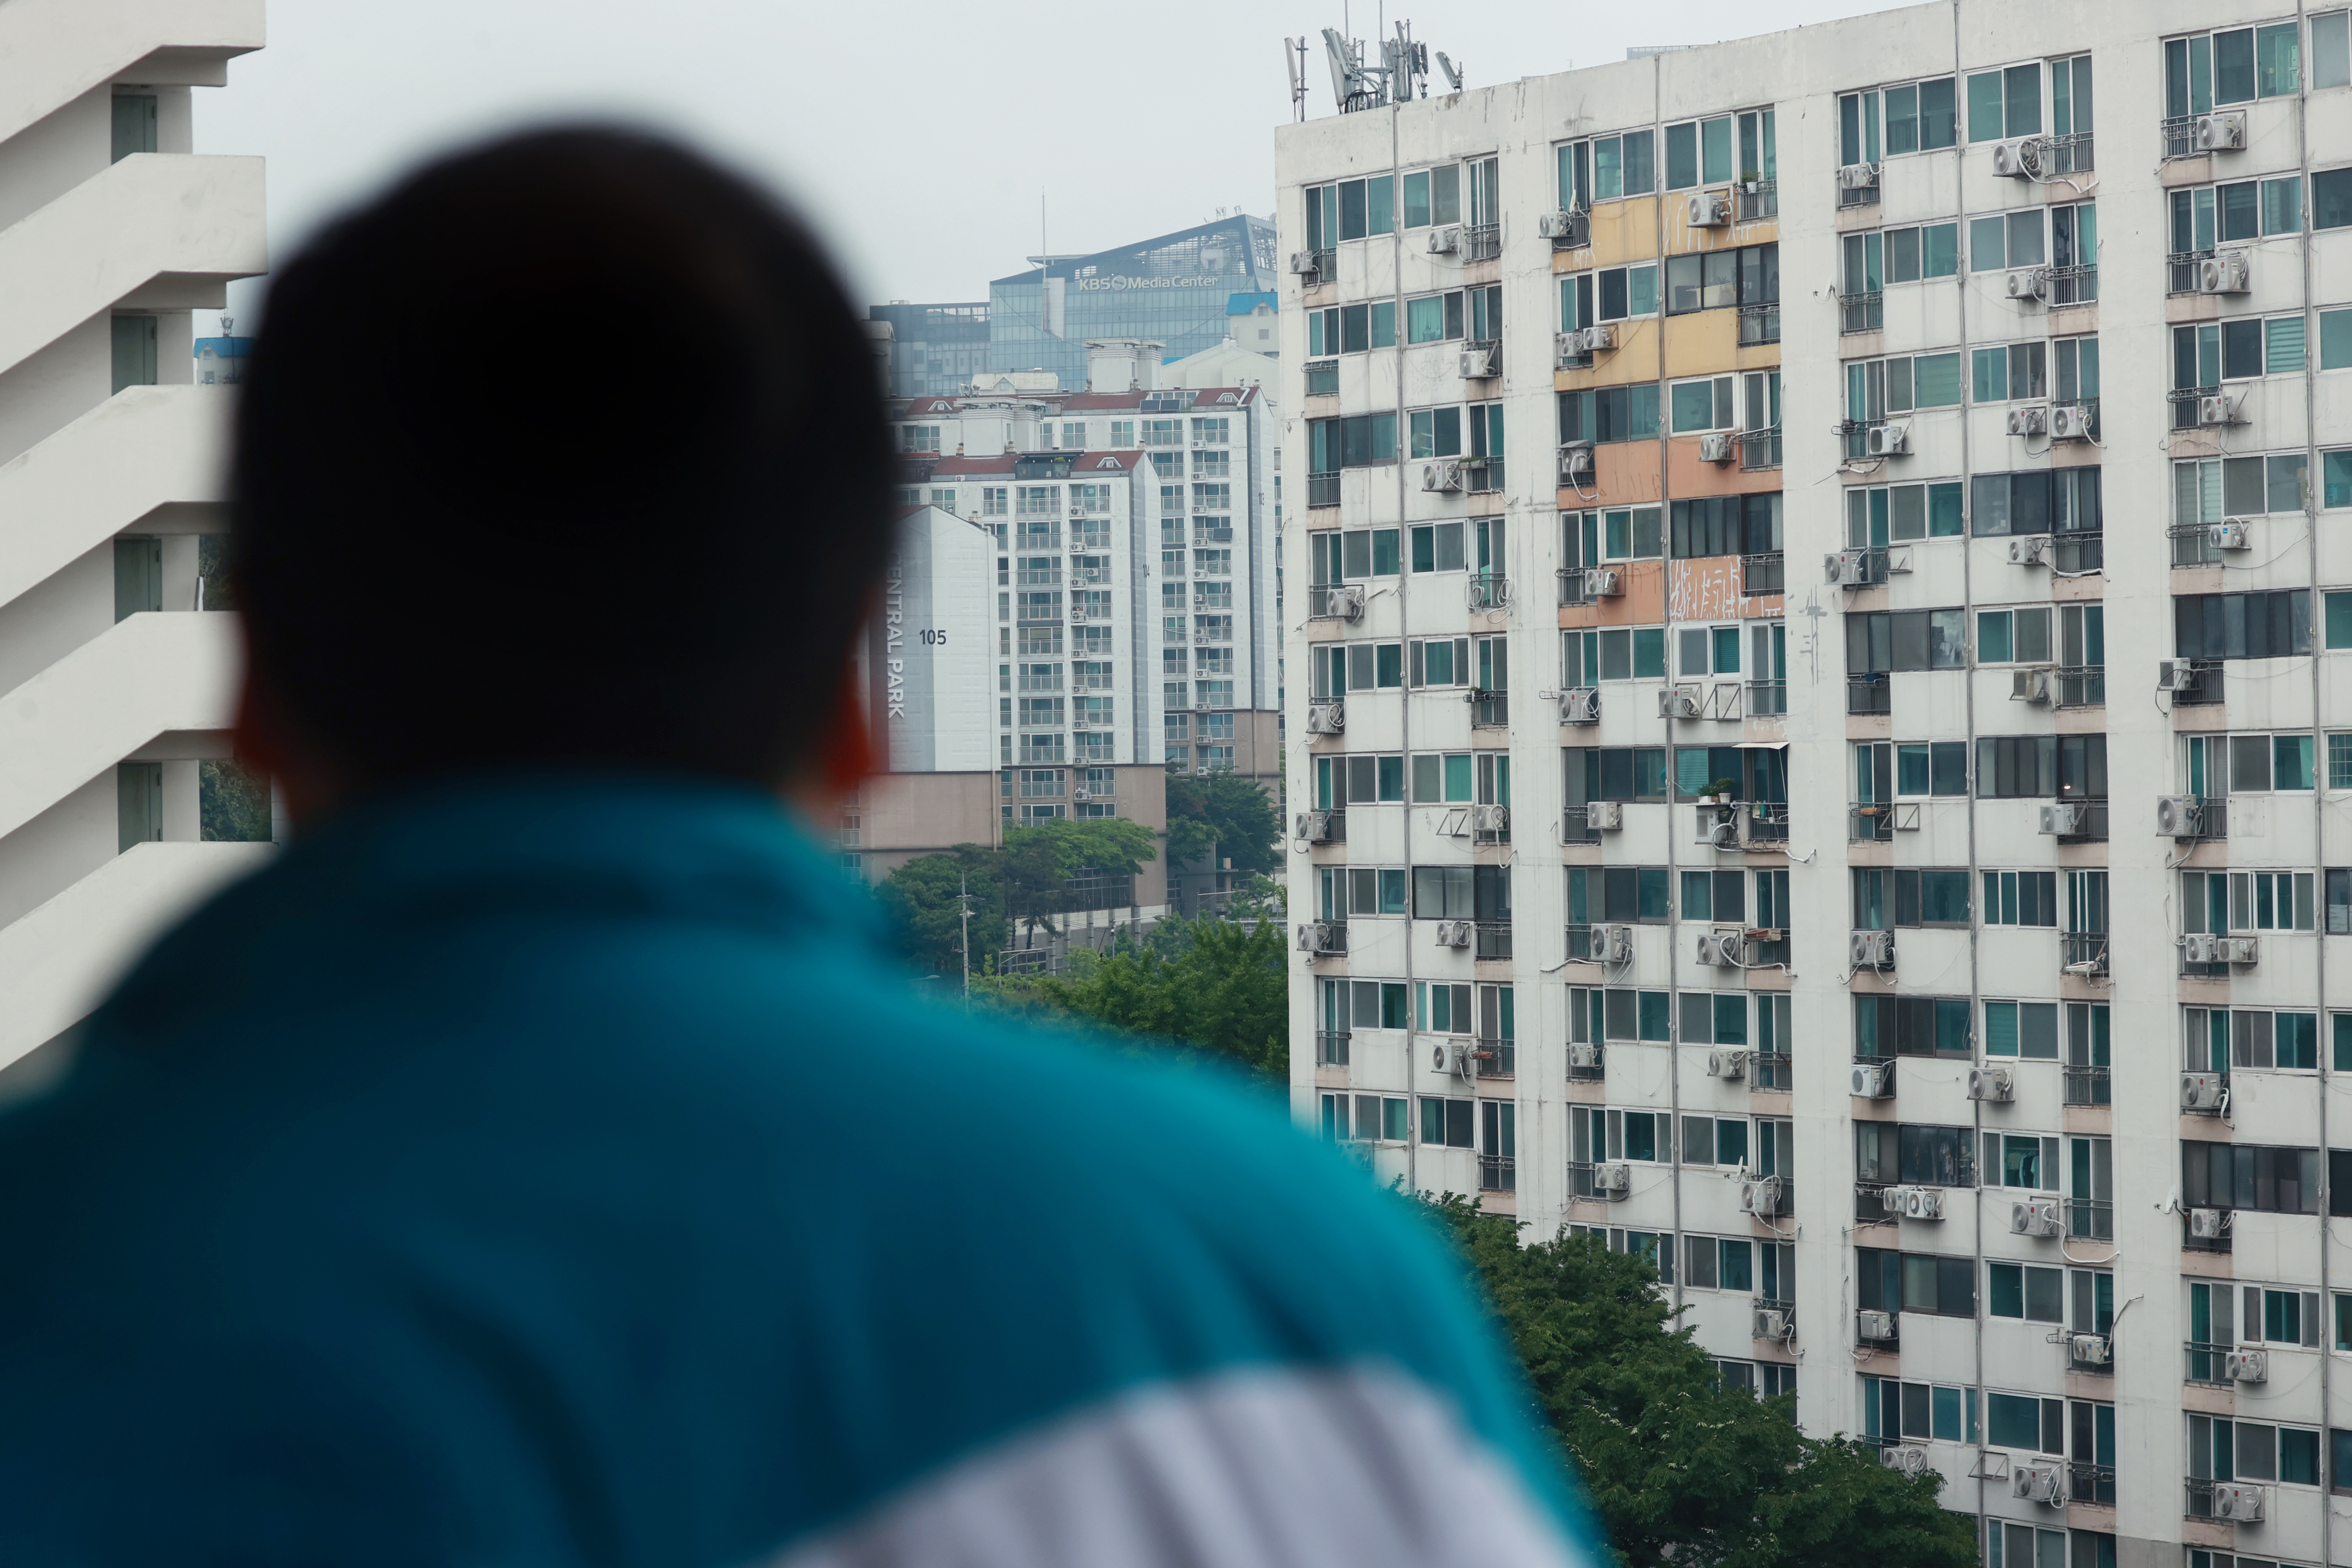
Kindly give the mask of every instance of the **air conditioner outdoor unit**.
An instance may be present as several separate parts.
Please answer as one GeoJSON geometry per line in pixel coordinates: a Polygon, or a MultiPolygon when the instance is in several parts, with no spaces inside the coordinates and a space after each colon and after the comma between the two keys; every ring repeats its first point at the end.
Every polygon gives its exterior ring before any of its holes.
{"type": "Polygon", "coordinates": [[[2216,1484],[2211,1491],[2211,1515],[2214,1519],[2240,1522],[2259,1522],[2264,1520],[2267,1489],[2260,1486],[2239,1484],[2216,1484]]]}
{"type": "Polygon", "coordinates": [[[1458,491],[1462,488],[1461,462],[1456,458],[1445,458],[1424,463],[1422,471],[1422,488],[1427,492],[1458,491]]]}
{"type": "Polygon", "coordinates": [[[1871,163],[1858,163],[1841,166],[1837,174],[1838,189],[1848,191],[1867,189],[1876,186],[1879,181],[1879,170],[1877,165],[1871,163]]]}
{"type": "Polygon", "coordinates": [[[2181,944],[2184,962],[2194,964],[2216,964],[2223,961],[2219,955],[2219,944],[2221,938],[2209,934],[2188,934],[2183,936],[2181,944]]]}
{"type": "Polygon", "coordinates": [[[2229,1234],[2231,1228],[2229,1210],[2208,1208],[2191,1208],[2189,1213],[2190,1237],[2200,1239],[2219,1239],[2229,1234]]]}
{"type": "Polygon", "coordinates": [[[1930,1467],[1929,1456],[1925,1448],[1914,1444],[1900,1444],[1879,1450],[1882,1465],[1907,1476],[1916,1476],[1925,1473],[1930,1467]]]}
{"type": "Polygon", "coordinates": [[[1580,345],[1583,333],[1578,330],[1569,330],[1557,334],[1555,343],[1557,362],[1560,368],[1570,368],[1573,362],[1581,360],[1587,352],[1580,345]]]}
{"type": "MultiPolygon", "coordinates": [[[[2014,300],[2042,301],[2047,298],[2049,288],[2049,274],[2045,267],[2031,267],[2010,272],[2005,277],[2005,292],[2008,298],[2014,300]]],[[[2022,434],[2016,430],[2012,414],[2011,434],[2022,434]]]]}
{"type": "Polygon", "coordinates": [[[1589,802],[1587,809],[1588,826],[1597,831],[1617,831],[1622,828],[1622,802],[1612,800],[1589,802]]]}
{"type": "Polygon", "coordinates": [[[1889,1098],[1893,1092],[1893,1064],[1886,1062],[1863,1062],[1853,1064],[1850,1075],[1850,1093],[1855,1098],[1874,1099],[1889,1098]]]}
{"type": "Polygon", "coordinates": [[[2014,1076],[2011,1069],[2002,1066],[1989,1066],[1969,1071],[1968,1093],[1971,1101],[2004,1103],[2014,1099],[2014,1076]]]}
{"type": "Polygon", "coordinates": [[[2033,1198],[2011,1202],[2011,1228],[2013,1234],[2043,1239],[2057,1238],[2063,1231],[2056,1198],[2033,1198]]]}
{"type": "Polygon", "coordinates": [[[2243,250],[2223,250],[2198,263],[2197,291],[2205,294],[2243,294],[2250,290],[2251,278],[2249,256],[2243,250]]]}
{"type": "Polygon", "coordinates": [[[1739,826],[1735,821],[1716,821],[1708,825],[1703,840],[1707,846],[1718,850],[1736,850],[1741,847],[1739,826]]]}
{"type": "Polygon", "coordinates": [[[1615,326],[1608,324],[1597,324],[1580,329],[1574,336],[1579,345],[1577,352],[1590,354],[1614,350],[1617,345],[1615,326]]]}
{"type": "Polygon", "coordinates": [[[2191,1111],[2215,1111],[2221,1108],[2226,1091],[2224,1075],[2212,1071],[2192,1071],[2182,1073],[2180,1099],[2182,1109],[2191,1111]]]}
{"type": "Polygon", "coordinates": [[[1895,1337],[1895,1322],[1894,1314],[1882,1310],[1862,1310],[1856,1313],[1856,1330],[1858,1338],[1874,1341],[1887,1341],[1895,1337]]]}
{"type": "Polygon", "coordinates": [[[1363,612],[1366,596],[1365,587],[1360,583],[1328,588],[1325,591],[1325,613],[1327,617],[1349,622],[1357,621],[1363,612]]]}
{"type": "MultiPolygon", "coordinates": [[[[2157,830],[2159,835],[2178,839],[2198,837],[2202,833],[2204,814],[2201,800],[2194,796],[2159,796],[2157,801],[2157,830]]],[[[2186,686],[2168,686],[2160,685],[2158,690],[2183,690],[2186,686]]],[[[2186,668],[2185,664],[2168,668],[2186,668]]]]}
{"type": "Polygon", "coordinates": [[[1852,933],[1850,944],[1850,966],[1854,968],[1885,969],[1894,967],[1895,959],[1895,935],[1892,930],[1856,930],[1852,933]]]}
{"type": "Polygon", "coordinates": [[[2028,668],[2012,671],[2011,700],[2040,704],[2050,702],[2051,696],[2051,672],[2045,668],[2028,668]]]}
{"type": "Polygon", "coordinates": [[[2224,1354],[2225,1376],[2229,1381],[2258,1384],[2267,1382],[2267,1352],[2261,1349],[2237,1349],[2224,1354]]]}
{"type": "Polygon", "coordinates": [[[1561,723],[1574,725],[1593,724],[1599,722],[1601,705],[1601,691],[1596,685],[1567,688],[1561,695],[1561,723]]]}
{"type": "Polygon", "coordinates": [[[2244,550],[2251,548],[2251,532],[2249,523],[2242,520],[2226,520],[2208,525],[2207,542],[2211,549],[2221,550],[2244,550]]]}
{"type": "Polygon", "coordinates": [[[1568,1063],[1570,1068],[1591,1070],[1601,1066],[1601,1047],[1593,1042],[1570,1042],[1568,1047],[1568,1063]]]}
{"type": "Polygon", "coordinates": [[[1693,193],[1687,198],[1686,225],[1692,227],[1708,227],[1726,226],[1729,224],[1731,204],[1727,193],[1703,191],[1693,193]]]}
{"type": "Polygon", "coordinates": [[[1338,701],[1311,703],[1307,706],[1306,727],[1308,733],[1315,735],[1338,735],[1344,732],[1345,725],[1344,703],[1338,701]]]}
{"type": "Polygon", "coordinates": [[[1072,605],[1068,612],[1069,622],[1073,624],[1083,624],[1087,622],[1089,618],[1088,612],[1081,606],[1072,605]]]}
{"type": "Polygon", "coordinates": [[[1328,842],[1330,834],[1332,812],[1328,810],[1312,810],[1297,813],[1295,819],[1295,836],[1310,843],[1328,842]]]}
{"type": "Polygon", "coordinates": [[[1622,596],[1623,591],[1622,572],[1616,569],[1600,568],[1588,568],[1584,570],[1583,585],[1584,595],[1587,599],[1622,596]]]}
{"type": "Polygon", "coordinates": [[[1865,451],[1867,456],[1879,457],[1907,454],[1907,423],[1897,422],[1871,425],[1865,433],[1865,451]]]}
{"type": "Polygon", "coordinates": [[[1738,949],[1726,946],[1727,935],[1736,941],[1744,940],[1738,934],[1715,931],[1699,931],[1695,936],[1695,956],[1696,963],[1702,967],[1738,967],[1738,949]]]}
{"type": "Polygon", "coordinates": [[[1707,1063],[1707,1072],[1710,1077],[1728,1081],[1741,1080],[1746,1077],[1747,1051],[1736,1049],[1717,1049],[1710,1051],[1707,1063]]]}
{"type": "Polygon", "coordinates": [[[2091,410],[2085,405],[2058,404],[2050,409],[2049,434],[2052,440],[2074,440],[2090,439],[2092,433],[2091,410]]]}
{"type": "Polygon", "coordinates": [[[2043,804],[2040,809],[2039,831],[2062,838],[2082,836],[2088,827],[2090,808],[2087,802],[2055,802],[2043,804]]]}
{"type": "Polygon", "coordinates": [[[1630,1191],[1631,1176],[1630,1165],[1621,1162],[1608,1162],[1596,1165],[1593,1174],[1595,1186],[1603,1195],[1613,1197],[1622,1197],[1630,1191]]]}
{"type": "Polygon", "coordinates": [[[2028,567],[2046,565],[2052,539],[2051,536],[2043,534],[2017,536],[2010,540],[2007,552],[2010,564],[2028,567]]]}
{"type": "Polygon", "coordinates": [[[2259,941],[2254,936],[2218,936],[2215,941],[2218,956],[2214,961],[2237,966],[2252,966],[2259,962],[2259,941]]]}
{"type": "Polygon", "coordinates": [[[2028,136],[1998,141],[1993,146],[1993,172],[1997,176],[2025,179],[2038,178],[2045,171],[2048,143],[2041,136],[2028,136]]]}
{"type": "Polygon", "coordinates": [[[1507,829],[1509,821],[1509,808],[1499,805],[1489,804],[1473,806],[1471,812],[1473,831],[1479,832],[1499,832],[1507,829]]]}
{"type": "Polygon", "coordinates": [[[1459,250],[1460,232],[1458,226],[1447,225],[1432,228],[1426,241],[1427,253],[1434,255],[1454,254],[1459,250]]]}
{"type": "Polygon", "coordinates": [[[1291,254],[1287,269],[1295,275],[1307,276],[1318,272],[1317,253],[1312,251],[1301,251],[1291,254]]]}
{"type": "Polygon", "coordinates": [[[2071,1358],[2078,1365],[2110,1366],[2113,1362],[2113,1340],[2112,1335],[2090,1333],[2074,1333],[2069,1338],[2071,1358]]]}
{"type": "Polygon", "coordinates": [[[2200,396],[2198,401],[2198,422],[2200,426],[2213,427],[2232,425],[2244,423],[2242,415],[2243,397],[2224,393],[2200,396]]]}
{"type": "Polygon", "coordinates": [[[1562,210],[1538,215],[1537,223],[1538,237],[1549,238],[1568,248],[1578,248],[1590,243],[1591,215],[1582,210],[1562,210]]]}
{"type": "Polygon", "coordinates": [[[2015,1466],[2011,1472],[2012,1495],[2019,1499],[2055,1506],[2063,1503],[2063,1496],[2061,1469],[2053,1465],[2034,1464],[2015,1466]]]}
{"type": "Polygon", "coordinates": [[[1824,558],[1825,580],[1832,585],[1855,588],[1885,580],[1887,558],[1885,552],[1861,549],[1828,553],[1824,558]]]}
{"type": "Polygon", "coordinates": [[[1731,434],[1724,433],[1701,434],[1699,440],[1699,455],[1702,461],[1716,464],[1730,463],[1734,455],[1734,441],[1731,434]]]}
{"type": "Polygon", "coordinates": [[[1326,922],[1312,922],[1300,924],[1297,929],[1297,948],[1312,953],[1323,951],[1328,946],[1332,924],[1326,922]]]}
{"type": "Polygon", "coordinates": [[[1561,482],[1572,484],[1580,480],[1589,480],[1593,474],[1594,461],[1592,443],[1577,440],[1562,445],[1559,450],[1559,477],[1561,482]]]}
{"type": "Polygon", "coordinates": [[[1633,958],[1633,931],[1629,925],[1594,925],[1590,930],[1590,948],[1595,958],[1605,964],[1621,965],[1631,963],[1633,958]]]}
{"type": "Polygon", "coordinates": [[[2161,693],[2178,693],[2196,690],[2200,683],[2200,673],[2193,662],[2185,660],[2168,660],[2160,662],[2157,690],[2161,693]]]}
{"type": "Polygon", "coordinates": [[[2243,150],[2247,143],[2247,112],[2243,110],[2228,110],[2198,116],[2192,127],[2192,143],[2197,152],[2221,152],[2243,150]]]}
{"type": "Polygon", "coordinates": [[[1090,788],[1086,786],[1075,786],[1072,791],[1073,799],[1081,801],[1089,801],[1093,799],[1094,793],[1090,788]]]}
{"type": "Polygon", "coordinates": [[[1786,1342],[1792,1334],[1791,1315],[1783,1309],[1759,1308],[1754,1310],[1752,1338],[1772,1342],[1786,1342]]]}
{"type": "Polygon", "coordinates": [[[1499,350],[1490,346],[1463,350],[1459,355],[1460,373],[1464,379],[1472,380],[1494,379],[1498,373],[1499,350]]]}
{"type": "Polygon", "coordinates": [[[1477,1057],[1474,1041],[1467,1040],[1446,1040],[1433,1042],[1430,1070],[1474,1080],[1477,1071],[1477,1057]]]}
{"type": "Polygon", "coordinates": [[[2047,425],[2047,409],[2042,404],[2011,409],[2007,416],[2007,433],[2012,436],[2034,436],[2045,434],[2047,425]]]}
{"type": "Polygon", "coordinates": [[[1739,1205],[1742,1211],[1755,1216],[1770,1217],[1780,1213],[1786,1202],[1786,1184],[1784,1178],[1775,1176],[1750,1178],[1742,1182],[1739,1205]]]}
{"type": "Polygon", "coordinates": [[[1673,718],[1695,719],[1700,717],[1704,706],[1702,695],[1696,686],[1671,685],[1663,688],[1657,693],[1659,716],[1673,718]]]}
{"type": "Polygon", "coordinates": [[[1440,920],[1435,923],[1435,936],[1437,945],[1444,947],[1468,947],[1472,940],[1474,922],[1465,920],[1440,920]]]}
{"type": "Polygon", "coordinates": [[[1920,1186],[1906,1189],[1903,1217],[1911,1219],[1938,1221],[1944,1218],[1944,1191],[1941,1187],[1920,1186]]]}

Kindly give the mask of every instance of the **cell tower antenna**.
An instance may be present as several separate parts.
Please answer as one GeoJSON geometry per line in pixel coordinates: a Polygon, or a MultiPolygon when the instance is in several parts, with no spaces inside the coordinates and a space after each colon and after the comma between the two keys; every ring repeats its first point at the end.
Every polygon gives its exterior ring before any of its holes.
{"type": "Polygon", "coordinates": [[[1450,91],[1459,92],[1463,86],[1463,68],[1453,62],[1442,49],[1436,57],[1441,70],[1448,80],[1450,91]]]}
{"type": "Polygon", "coordinates": [[[1295,38],[1285,37],[1286,67],[1288,74],[1295,117],[1300,122],[1307,118],[1306,99],[1307,96],[1306,58],[1309,45],[1305,36],[1295,38]]]}

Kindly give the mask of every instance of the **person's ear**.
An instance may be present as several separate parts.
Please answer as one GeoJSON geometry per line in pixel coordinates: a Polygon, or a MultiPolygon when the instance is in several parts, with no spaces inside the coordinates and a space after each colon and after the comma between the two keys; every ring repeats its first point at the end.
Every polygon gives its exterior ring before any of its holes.
{"type": "Polygon", "coordinates": [[[818,806],[829,806],[844,795],[854,791],[874,769],[877,758],[861,697],[856,661],[845,661],[833,711],[818,748],[815,763],[806,776],[807,787],[823,792],[818,806]]]}
{"type": "Polygon", "coordinates": [[[298,827],[307,825],[331,809],[341,791],[336,770],[305,739],[270,683],[240,616],[242,674],[233,727],[233,747],[237,760],[268,775],[282,798],[289,818],[298,827]]]}

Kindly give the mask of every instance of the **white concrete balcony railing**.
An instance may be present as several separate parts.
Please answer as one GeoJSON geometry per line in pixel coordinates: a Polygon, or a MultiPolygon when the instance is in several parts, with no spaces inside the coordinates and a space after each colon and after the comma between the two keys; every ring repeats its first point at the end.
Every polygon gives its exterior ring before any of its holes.
{"type": "Polygon", "coordinates": [[[264,47],[265,0],[10,0],[0,7],[0,140],[6,140],[89,91],[118,79],[156,85],[224,86],[227,59],[264,47]]]}
{"type": "MultiPolygon", "coordinates": [[[[0,606],[5,605],[118,534],[143,524],[160,531],[187,531],[226,503],[223,459],[228,431],[231,395],[220,387],[180,386],[129,387],[0,467],[0,606]]],[[[226,531],[224,520],[200,531],[226,531]]]]}
{"type": "Polygon", "coordinates": [[[0,697],[0,839],[16,831],[70,793],[167,735],[219,735],[231,727],[239,656],[236,617],[226,613],[149,612],[131,615],[0,697]]]}
{"type": "Polygon", "coordinates": [[[263,162],[259,158],[141,152],[125,158],[0,233],[0,373],[11,370],[79,325],[112,308],[218,308],[228,282],[268,270],[263,162]]]}
{"type": "Polygon", "coordinates": [[[265,865],[274,847],[266,843],[153,842],[138,844],[0,930],[0,1067],[15,1061],[83,1019],[163,931],[226,883],[265,865]]]}

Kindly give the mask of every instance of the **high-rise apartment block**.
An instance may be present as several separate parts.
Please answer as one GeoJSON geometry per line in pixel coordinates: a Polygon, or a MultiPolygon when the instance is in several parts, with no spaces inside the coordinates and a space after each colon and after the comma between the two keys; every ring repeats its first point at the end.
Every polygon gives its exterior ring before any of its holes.
{"type": "Polygon", "coordinates": [[[2314,1563],[2352,1557],[2352,25],[2342,8],[1957,0],[1301,122],[1277,135],[1286,465],[1307,492],[1288,536],[1294,1109],[1389,1182],[1471,1193],[1548,1237],[1563,1225],[1649,1254],[1727,1378],[1797,1398],[1806,1429],[1867,1436],[1895,1466],[1937,1469],[1999,1565],[2314,1563]]]}
{"type": "Polygon", "coordinates": [[[194,89],[224,84],[229,59],[263,44],[261,0],[13,0],[0,7],[0,53],[9,90],[0,108],[0,1064],[20,1058],[78,1023],[118,968],[181,909],[268,852],[266,842],[220,841],[225,822],[253,838],[250,790],[239,813],[215,797],[239,783],[225,769],[234,697],[236,625],[218,607],[226,422],[241,343],[193,337],[192,312],[221,307],[226,283],[267,268],[262,161],[193,152],[190,106],[194,89]]]}

